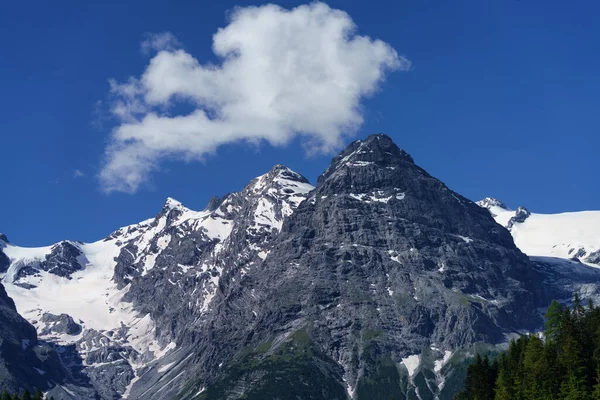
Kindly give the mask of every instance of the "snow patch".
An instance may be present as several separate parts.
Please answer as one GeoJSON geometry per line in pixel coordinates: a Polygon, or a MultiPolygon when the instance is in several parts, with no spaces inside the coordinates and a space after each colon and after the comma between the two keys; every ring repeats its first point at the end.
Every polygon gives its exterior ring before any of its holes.
{"type": "Polygon", "coordinates": [[[407,368],[409,375],[410,378],[412,378],[420,364],[420,355],[414,354],[416,355],[411,355],[405,358],[403,358],[401,363],[407,368]]]}
{"type": "Polygon", "coordinates": [[[473,239],[464,236],[458,235],[458,237],[460,237],[465,243],[469,243],[473,242],[473,239]]]}
{"type": "Polygon", "coordinates": [[[445,270],[446,265],[445,264],[443,261],[441,261],[438,263],[439,269],[438,267],[438,272],[444,272],[445,270]]]}
{"type": "Polygon", "coordinates": [[[169,370],[176,362],[172,362],[162,366],[158,369],[158,373],[163,373],[169,370]]]}
{"type": "Polygon", "coordinates": [[[446,350],[444,353],[443,358],[435,361],[434,364],[434,372],[439,373],[443,367],[444,366],[445,366],[452,356],[454,354],[450,351],[446,350]]]}

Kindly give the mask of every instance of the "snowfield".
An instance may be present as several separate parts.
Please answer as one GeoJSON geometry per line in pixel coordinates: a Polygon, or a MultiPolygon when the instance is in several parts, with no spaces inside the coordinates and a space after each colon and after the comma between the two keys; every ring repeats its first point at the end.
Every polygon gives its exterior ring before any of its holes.
{"type": "MultiPolygon", "coordinates": [[[[154,325],[149,316],[140,316],[133,309],[130,303],[123,302],[122,298],[129,288],[127,286],[120,291],[112,280],[115,263],[114,259],[118,256],[120,249],[115,240],[84,244],[77,243],[86,260],[84,269],[73,273],[70,279],[41,270],[34,275],[27,276],[19,280],[19,285],[14,283],[15,268],[23,262],[29,263],[43,260],[46,254],[50,253],[51,247],[37,248],[30,249],[7,244],[3,251],[12,261],[11,266],[3,278],[3,282],[9,295],[14,300],[19,312],[40,331],[45,326],[39,321],[44,312],[48,312],[56,315],[69,314],[84,330],[92,329],[102,332],[119,329],[123,324],[130,328],[128,344],[142,354],[148,351],[158,351],[162,349],[153,339],[154,325]],[[22,288],[22,284],[35,285],[30,289],[22,288]]],[[[52,335],[48,339],[61,344],[72,344],[81,338],[82,334],[76,335],[52,335]]]]}
{"type": "Polygon", "coordinates": [[[594,262],[589,256],[595,253],[600,257],[600,211],[590,211],[570,212],[554,214],[542,214],[532,213],[522,222],[515,222],[509,227],[511,218],[515,217],[516,212],[508,208],[500,201],[490,198],[486,198],[476,204],[488,209],[498,224],[508,228],[518,248],[526,254],[530,256],[554,257],[566,259],[576,259],[592,267],[600,268],[600,262],[594,262]]]}

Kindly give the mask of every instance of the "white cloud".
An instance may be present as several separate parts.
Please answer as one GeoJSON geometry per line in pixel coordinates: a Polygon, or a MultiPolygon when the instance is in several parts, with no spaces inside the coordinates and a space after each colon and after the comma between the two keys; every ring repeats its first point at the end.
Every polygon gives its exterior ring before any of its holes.
{"type": "Polygon", "coordinates": [[[145,35],[143,40],[141,44],[141,49],[142,53],[147,54],[153,51],[172,51],[181,47],[181,44],[174,34],[170,32],[164,32],[160,33],[149,33],[145,35]]]}
{"type": "Polygon", "coordinates": [[[75,169],[73,173],[73,177],[76,178],[84,177],[85,175],[86,174],[82,171],[78,169],[75,169]]]}
{"type": "Polygon", "coordinates": [[[304,136],[309,151],[331,151],[342,144],[345,135],[352,135],[362,125],[361,99],[374,93],[389,71],[409,68],[409,61],[402,57],[387,43],[356,34],[356,26],[347,13],[332,9],[323,3],[314,3],[287,10],[275,5],[234,9],[228,25],[213,35],[213,51],[222,61],[220,65],[202,64],[190,54],[176,47],[171,39],[155,40],[150,47],[158,51],[141,76],[122,83],[111,81],[112,113],[121,121],[113,131],[106,152],[106,162],[99,176],[106,191],[135,192],[159,166],[164,158],[180,158],[186,161],[199,160],[225,143],[266,141],[275,146],[284,145],[298,135],[304,136]],[[172,112],[181,104],[194,107],[192,111],[183,115],[172,112]]]}

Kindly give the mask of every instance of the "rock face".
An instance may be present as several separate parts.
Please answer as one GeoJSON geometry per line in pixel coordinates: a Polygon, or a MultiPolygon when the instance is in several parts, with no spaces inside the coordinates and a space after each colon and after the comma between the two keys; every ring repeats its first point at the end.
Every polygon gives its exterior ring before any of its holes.
{"type": "Polygon", "coordinates": [[[47,312],[42,315],[41,322],[45,324],[45,327],[41,330],[40,335],[58,334],[77,335],[82,332],[82,327],[74,321],[72,317],[67,314],[55,315],[47,312]]]}
{"type": "Polygon", "coordinates": [[[525,207],[521,206],[516,209],[514,217],[513,215],[508,222],[507,227],[508,230],[512,230],[513,226],[518,223],[523,223],[531,214],[525,207]]]}
{"type": "Polygon", "coordinates": [[[35,328],[18,314],[13,300],[7,295],[4,286],[0,283],[0,386],[2,390],[6,389],[12,392],[20,392],[26,388],[30,390],[36,387],[46,390],[50,387],[49,381],[62,382],[67,378],[67,374],[60,362],[58,355],[51,346],[38,342],[35,328]]]}
{"type": "Polygon", "coordinates": [[[50,254],[47,255],[44,263],[42,263],[42,268],[46,271],[62,277],[69,277],[75,271],[83,269],[82,263],[84,266],[86,261],[81,259],[82,251],[74,244],[68,241],[64,241],[52,247],[50,254]]]}
{"type": "Polygon", "coordinates": [[[499,200],[491,197],[487,197],[477,202],[476,203],[476,204],[483,208],[491,209],[494,208],[499,208],[508,211],[510,211],[510,209],[506,204],[499,200]]]}
{"type": "MultiPolygon", "coordinates": [[[[41,271],[45,271],[54,275],[70,279],[72,274],[76,271],[82,270],[86,262],[85,257],[79,247],[79,243],[68,241],[64,241],[54,245],[50,248],[48,253],[44,255],[44,258],[26,258],[13,265],[13,282],[17,283],[24,278],[36,275],[41,271]]],[[[8,267],[11,265],[10,260],[7,264],[8,257],[2,251],[2,243],[0,240],[0,273],[8,272],[8,267]]],[[[31,286],[24,283],[25,287],[31,286]]],[[[6,246],[7,241],[3,243],[6,246]]]]}
{"type": "Polygon", "coordinates": [[[5,273],[8,269],[10,265],[10,260],[7,255],[3,252],[3,248],[5,247],[8,242],[8,240],[5,235],[4,235],[0,233],[0,273],[5,273]]]}
{"type": "Polygon", "coordinates": [[[221,199],[211,201],[206,209],[200,212],[191,211],[175,200],[168,199],[161,211],[149,225],[146,233],[123,248],[118,258],[114,279],[123,286],[132,282],[124,300],[133,303],[142,314],[150,314],[157,323],[157,336],[162,344],[166,344],[177,338],[183,330],[192,325],[208,311],[219,287],[228,283],[229,276],[245,272],[240,270],[241,266],[251,269],[254,262],[258,263],[266,254],[263,250],[279,233],[283,222],[304,199],[312,187],[305,178],[283,166],[277,165],[268,173],[254,180],[240,192],[230,194],[221,199]]]}

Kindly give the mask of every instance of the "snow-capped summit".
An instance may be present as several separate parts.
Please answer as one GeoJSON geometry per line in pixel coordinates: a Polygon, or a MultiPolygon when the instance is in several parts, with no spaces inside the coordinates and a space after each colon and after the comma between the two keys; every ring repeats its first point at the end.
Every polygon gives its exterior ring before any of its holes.
{"type": "Polygon", "coordinates": [[[170,209],[168,210],[185,208],[186,207],[182,203],[175,199],[171,197],[167,197],[167,198],[164,204],[163,209],[170,209]]]}
{"type": "Polygon", "coordinates": [[[248,186],[244,190],[244,192],[251,192],[255,194],[262,194],[267,193],[271,194],[275,193],[279,190],[283,190],[283,193],[292,192],[305,193],[313,189],[306,178],[296,172],[285,166],[277,163],[269,172],[258,177],[252,180],[248,186]],[[290,190],[285,191],[286,188],[290,190]]]}
{"type": "Polygon", "coordinates": [[[506,204],[499,200],[495,198],[491,197],[487,197],[475,203],[481,207],[490,209],[495,208],[500,208],[507,211],[511,211],[511,210],[506,204]]]}

